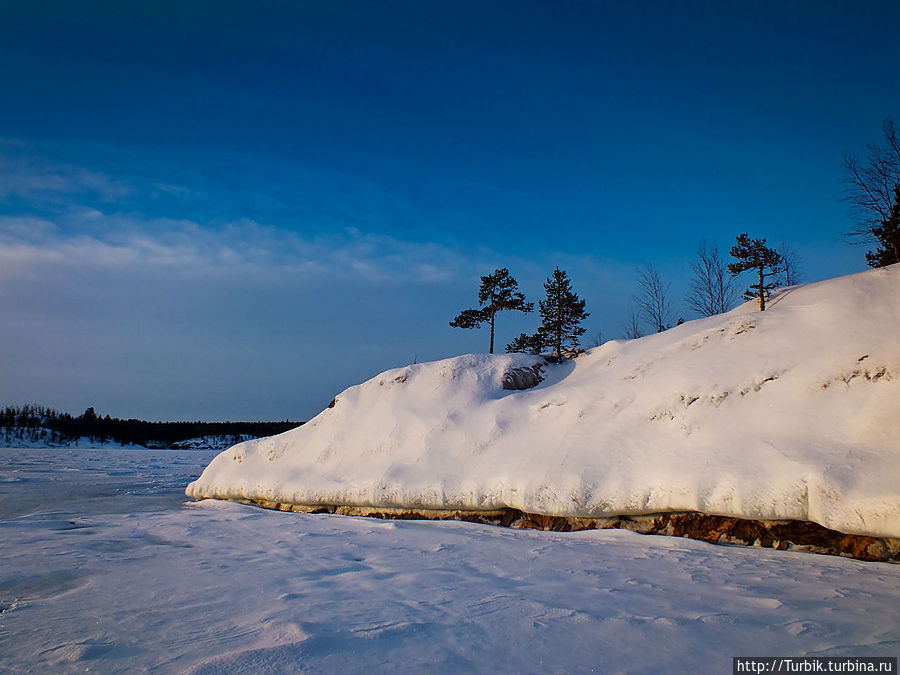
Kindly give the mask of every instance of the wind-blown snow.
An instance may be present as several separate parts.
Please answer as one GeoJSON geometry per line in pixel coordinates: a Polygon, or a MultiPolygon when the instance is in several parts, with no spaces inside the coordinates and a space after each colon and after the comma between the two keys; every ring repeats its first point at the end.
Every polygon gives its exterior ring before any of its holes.
{"type": "Polygon", "coordinates": [[[181,487],[212,454],[194,451],[66,450],[0,450],[0,672],[327,673],[435,673],[620,672],[730,673],[732,656],[895,656],[900,650],[900,566],[768,550],[715,546],[701,542],[607,530],[575,533],[537,532],[453,522],[419,522],[283,513],[210,500],[185,504],[181,487]]]}
{"type": "Polygon", "coordinates": [[[583,517],[681,511],[695,511],[748,518],[809,520],[846,533],[900,537],[900,264],[883,269],[781,290],[762,314],[750,302],[724,315],[698,320],[637,341],[611,341],[569,362],[544,366],[544,381],[529,390],[503,389],[504,376],[539,365],[539,357],[520,355],[470,355],[388,371],[339,395],[334,405],[303,426],[275,437],[242,443],[218,455],[186,492],[193,497],[242,498],[299,504],[483,510],[509,507],[540,514],[583,517]]]}

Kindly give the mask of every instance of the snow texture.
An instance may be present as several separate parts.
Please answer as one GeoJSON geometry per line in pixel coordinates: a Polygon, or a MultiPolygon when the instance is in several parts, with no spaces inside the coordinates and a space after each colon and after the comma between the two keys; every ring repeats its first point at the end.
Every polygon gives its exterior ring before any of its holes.
{"type": "Polygon", "coordinates": [[[764,314],[751,302],[723,315],[692,321],[665,332],[631,341],[611,341],[563,364],[542,364],[540,357],[521,355],[470,355],[390,370],[337,396],[334,405],[303,426],[274,437],[242,443],[220,454],[186,490],[188,496],[262,500],[297,504],[481,510],[509,507],[540,514],[581,517],[691,511],[756,519],[806,519],[846,533],[900,538],[900,265],[775,292],[764,314]],[[511,373],[541,368],[544,380],[532,388],[511,391],[502,386],[511,373]]]}
{"type": "Polygon", "coordinates": [[[607,530],[575,533],[535,532],[455,522],[394,521],[278,512],[211,500],[185,504],[181,488],[213,455],[205,452],[102,450],[0,450],[0,672],[250,672],[431,673],[616,672],[730,673],[732,655],[896,656],[900,649],[900,566],[761,549],[715,546],[696,541],[607,530]]]}

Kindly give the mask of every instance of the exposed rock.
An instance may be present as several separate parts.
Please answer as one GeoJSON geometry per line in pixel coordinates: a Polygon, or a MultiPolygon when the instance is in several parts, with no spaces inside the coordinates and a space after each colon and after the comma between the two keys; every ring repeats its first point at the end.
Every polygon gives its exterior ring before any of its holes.
{"type": "Polygon", "coordinates": [[[513,527],[569,531],[592,529],[625,529],[644,534],[657,534],[696,539],[716,544],[734,544],[786,550],[796,550],[855,558],[860,560],[900,562],[900,539],[845,534],[808,521],[773,521],[753,520],[691,512],[684,512],[592,519],[564,518],[523,513],[521,520],[511,523],[513,527]]]}
{"type": "Polygon", "coordinates": [[[544,379],[543,370],[547,362],[527,367],[512,368],[503,375],[501,383],[502,388],[506,390],[524,390],[536,386],[544,379]]]}
{"type": "Polygon", "coordinates": [[[854,558],[867,561],[900,562],[900,539],[847,534],[807,521],[762,521],[693,512],[683,512],[597,518],[577,518],[527,513],[514,509],[504,509],[484,511],[413,509],[326,505],[302,505],[261,500],[240,499],[239,502],[276,510],[318,514],[331,514],[405,520],[454,520],[524,529],[533,529],[568,532],[598,529],[623,529],[639,533],[691,538],[714,544],[727,544],[800,551],[854,558]]]}

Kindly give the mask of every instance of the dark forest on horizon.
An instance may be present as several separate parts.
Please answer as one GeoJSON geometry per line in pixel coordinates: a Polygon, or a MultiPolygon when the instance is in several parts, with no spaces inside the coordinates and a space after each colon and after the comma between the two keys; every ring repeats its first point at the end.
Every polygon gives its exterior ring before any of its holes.
{"type": "Polygon", "coordinates": [[[153,422],[135,419],[122,419],[98,415],[92,406],[81,415],[76,416],[40,405],[9,406],[0,409],[0,428],[27,429],[45,429],[54,434],[56,440],[61,441],[86,437],[99,441],[138,445],[151,448],[167,448],[178,442],[208,436],[238,437],[242,436],[261,437],[279,434],[304,424],[296,421],[264,422],[260,421],[252,422],[153,422]]]}

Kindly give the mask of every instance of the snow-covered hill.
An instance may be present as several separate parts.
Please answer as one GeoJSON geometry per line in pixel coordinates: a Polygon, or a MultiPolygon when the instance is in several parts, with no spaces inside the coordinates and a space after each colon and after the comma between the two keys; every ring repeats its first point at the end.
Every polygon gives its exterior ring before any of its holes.
{"type": "Polygon", "coordinates": [[[732,311],[637,340],[609,342],[559,366],[525,355],[470,355],[391,370],[340,394],[333,404],[304,426],[274,437],[242,443],[218,455],[186,492],[189,496],[252,500],[307,505],[346,505],[427,509],[493,510],[508,507],[539,514],[580,517],[689,511],[749,518],[809,520],[845,533],[900,537],[900,265],[779,291],[763,314],[750,302],[732,311]],[[504,389],[534,370],[541,370],[545,380],[530,389],[504,389]]]}

